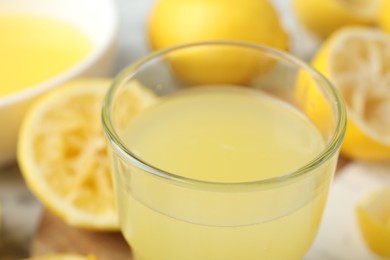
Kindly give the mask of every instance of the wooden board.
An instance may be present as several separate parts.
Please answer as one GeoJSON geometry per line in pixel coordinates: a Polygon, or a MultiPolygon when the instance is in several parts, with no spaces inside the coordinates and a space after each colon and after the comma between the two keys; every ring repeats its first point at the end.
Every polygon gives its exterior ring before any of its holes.
{"type": "Polygon", "coordinates": [[[68,226],[61,220],[47,211],[44,211],[39,225],[31,245],[31,255],[35,256],[61,252],[77,253],[85,255],[92,254],[96,256],[98,260],[132,260],[131,251],[130,247],[127,244],[120,232],[101,232],[84,230],[68,226]]]}

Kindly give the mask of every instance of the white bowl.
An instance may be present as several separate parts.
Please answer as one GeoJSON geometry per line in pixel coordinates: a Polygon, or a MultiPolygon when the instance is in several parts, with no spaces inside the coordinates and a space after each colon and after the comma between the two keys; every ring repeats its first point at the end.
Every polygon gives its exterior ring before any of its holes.
{"type": "Polygon", "coordinates": [[[37,14],[41,14],[45,16],[62,19],[76,26],[86,33],[90,38],[94,46],[90,54],[72,67],[61,74],[55,77],[20,91],[0,98],[0,167],[15,160],[18,130],[24,115],[31,103],[39,96],[49,90],[67,81],[80,76],[112,76],[116,55],[116,43],[118,24],[118,17],[116,7],[113,0],[0,0],[0,13],[7,12],[19,12],[37,14]]]}

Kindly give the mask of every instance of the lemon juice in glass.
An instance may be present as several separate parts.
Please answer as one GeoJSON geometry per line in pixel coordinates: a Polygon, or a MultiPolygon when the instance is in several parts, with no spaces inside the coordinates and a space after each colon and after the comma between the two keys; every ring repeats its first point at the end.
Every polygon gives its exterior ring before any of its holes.
{"type": "Polygon", "coordinates": [[[221,41],[198,43],[178,46],[156,52],[131,65],[120,73],[107,94],[103,111],[103,127],[110,143],[114,183],[122,232],[132,248],[134,258],[138,260],[261,259],[301,259],[310,247],[316,235],[337,161],[339,149],[345,131],[346,117],[344,107],[339,95],[326,79],[305,63],[283,52],[263,46],[246,43],[221,41]],[[156,101],[133,118],[128,115],[133,106],[125,98],[136,83],[156,94],[156,101]]]}

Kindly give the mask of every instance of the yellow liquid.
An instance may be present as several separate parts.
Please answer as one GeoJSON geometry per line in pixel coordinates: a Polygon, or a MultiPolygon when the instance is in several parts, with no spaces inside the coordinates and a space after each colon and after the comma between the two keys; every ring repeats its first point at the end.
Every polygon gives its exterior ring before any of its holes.
{"type": "Polygon", "coordinates": [[[1,37],[0,44],[0,96],[7,95],[25,89],[43,81],[47,80],[69,68],[87,55],[92,48],[92,43],[86,34],[73,26],[64,22],[39,16],[24,14],[0,14],[0,33],[1,37]]]}
{"type": "Polygon", "coordinates": [[[114,169],[118,172],[116,182],[121,221],[123,232],[137,259],[152,260],[188,260],[211,259],[215,260],[262,259],[300,259],[309,248],[316,234],[326,199],[328,186],[333,173],[334,163],[324,165],[308,175],[282,185],[270,185],[261,190],[239,191],[229,188],[228,183],[256,181],[286,174],[313,159],[324,147],[324,141],[318,130],[301,114],[291,107],[266,95],[242,88],[235,90],[225,87],[207,89],[187,90],[182,93],[167,97],[134,120],[126,131],[125,142],[134,154],[148,163],[174,174],[197,180],[227,183],[223,191],[212,191],[207,188],[195,189],[191,186],[171,184],[114,158],[114,169]]]}

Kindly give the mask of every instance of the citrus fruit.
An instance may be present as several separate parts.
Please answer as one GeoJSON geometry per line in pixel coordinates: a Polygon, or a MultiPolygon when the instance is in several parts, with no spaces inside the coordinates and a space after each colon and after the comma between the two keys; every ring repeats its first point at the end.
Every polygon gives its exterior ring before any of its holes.
{"type": "MultiPolygon", "coordinates": [[[[45,95],[31,107],[23,121],[19,135],[18,148],[18,161],[24,178],[29,188],[46,207],[70,225],[80,227],[99,230],[118,230],[117,212],[115,206],[106,140],[101,125],[101,110],[103,99],[111,81],[107,79],[90,79],[71,81],[45,95]]],[[[133,110],[127,113],[128,117],[136,114],[152,100],[154,96],[135,82],[131,89],[132,95],[127,96],[133,110]]]]}
{"type": "Polygon", "coordinates": [[[356,211],[359,226],[364,240],[372,251],[379,256],[390,259],[390,186],[373,191],[368,194],[358,203],[356,211]]]}
{"type": "Polygon", "coordinates": [[[318,37],[325,38],[338,29],[346,26],[359,25],[367,25],[374,24],[377,19],[380,4],[381,0],[307,0],[293,0],[293,9],[299,22],[306,28],[318,37]]]}
{"type": "MultiPolygon", "coordinates": [[[[244,0],[239,2],[232,0],[158,0],[155,4],[148,18],[148,37],[152,49],[156,50],[180,44],[214,40],[234,40],[266,45],[284,50],[288,49],[289,40],[287,34],[280,23],[277,10],[268,0],[244,0]]],[[[238,84],[247,82],[255,74],[258,67],[258,58],[254,58],[243,50],[227,48],[219,50],[200,48],[183,54],[181,58],[175,58],[174,64],[178,74],[186,80],[198,83],[211,83],[238,84]]]]}
{"type": "Polygon", "coordinates": [[[76,254],[62,253],[64,254],[58,253],[60,254],[53,254],[41,256],[37,256],[26,259],[27,260],[97,260],[97,258],[96,257],[91,255],[85,256],[80,255],[76,254]]]}
{"type": "Polygon", "coordinates": [[[188,84],[197,85],[228,85],[232,84],[241,85],[246,85],[255,80],[257,76],[270,70],[275,62],[264,53],[251,47],[248,47],[241,43],[243,45],[227,45],[223,43],[215,43],[204,45],[195,45],[187,49],[183,49],[169,56],[170,65],[175,75],[188,84]]]}
{"type": "Polygon", "coordinates": [[[149,38],[152,49],[159,49],[182,43],[187,43],[196,41],[213,40],[240,40],[269,45],[277,48],[286,49],[288,44],[288,38],[286,33],[280,24],[278,14],[276,10],[268,0],[242,0],[238,5],[236,0],[160,0],[155,2],[155,5],[150,14],[149,19],[149,38]]]}
{"type": "MultiPolygon", "coordinates": [[[[390,158],[390,79],[389,75],[390,71],[390,36],[383,32],[374,28],[358,27],[346,27],[332,34],[324,43],[314,58],[312,63],[314,67],[325,75],[340,92],[344,99],[347,107],[348,119],[347,130],[341,151],[344,155],[353,159],[372,161],[386,160],[390,158]]],[[[317,105],[321,106],[324,102],[319,99],[317,105]]],[[[313,90],[311,95],[317,94],[313,90]]],[[[329,110],[325,108],[320,110],[324,111],[329,110]]]]}
{"type": "Polygon", "coordinates": [[[378,23],[379,27],[385,31],[385,32],[390,33],[390,14],[389,16],[390,10],[390,1],[386,0],[382,0],[382,2],[379,10],[378,23]]]}

